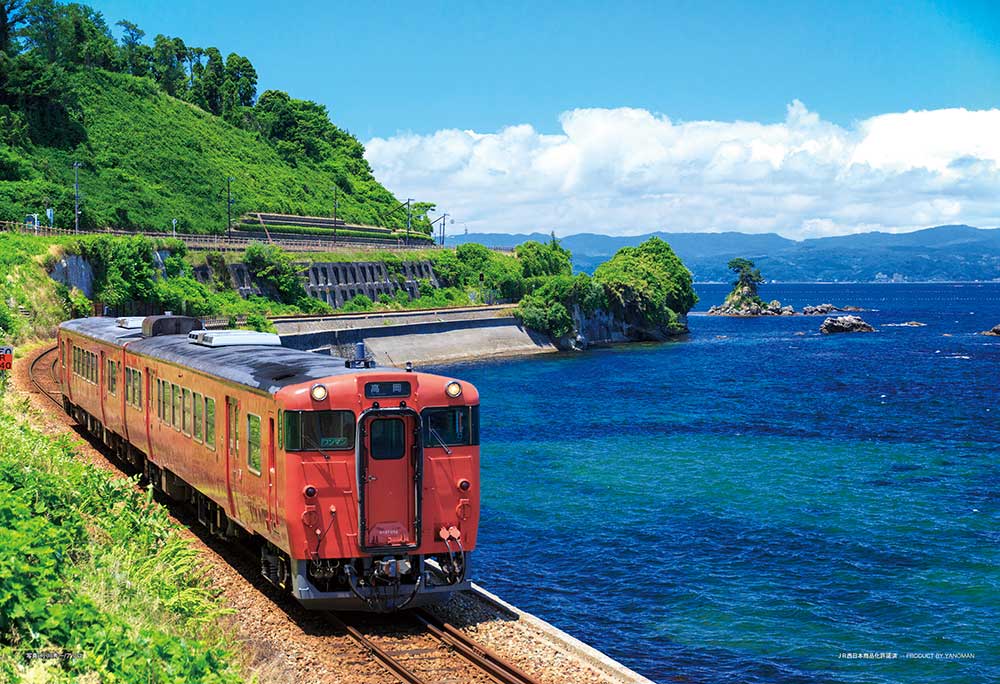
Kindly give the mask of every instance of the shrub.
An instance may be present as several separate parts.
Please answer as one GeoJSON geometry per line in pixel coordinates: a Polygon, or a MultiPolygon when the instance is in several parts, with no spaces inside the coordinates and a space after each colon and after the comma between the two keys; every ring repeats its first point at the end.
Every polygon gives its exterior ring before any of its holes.
{"type": "Polygon", "coordinates": [[[516,314],[525,326],[557,338],[570,334],[573,330],[573,321],[566,307],[560,302],[546,299],[536,295],[526,295],[517,306],[516,314]]]}
{"type": "Polygon", "coordinates": [[[0,645],[15,649],[0,649],[0,675],[16,682],[23,673],[18,651],[52,649],[82,654],[80,658],[58,661],[47,668],[48,681],[210,681],[220,683],[242,681],[225,640],[215,621],[224,611],[204,579],[197,552],[182,538],[162,507],[153,502],[151,492],[137,491],[134,481],[116,477],[75,457],[68,437],[48,438],[11,413],[9,397],[0,404],[0,578],[0,645]]]}
{"type": "Polygon", "coordinates": [[[341,311],[346,312],[360,312],[371,311],[374,307],[374,303],[370,298],[363,294],[358,294],[352,299],[348,301],[341,307],[341,311]]]}
{"type": "Polygon", "coordinates": [[[686,314],[698,300],[693,289],[691,274],[666,242],[654,237],[635,247],[623,247],[608,261],[597,267],[593,279],[605,287],[612,305],[627,320],[646,327],[666,326],[675,330],[679,328],[678,314],[686,314]]]}
{"type": "Polygon", "coordinates": [[[273,289],[275,293],[281,301],[287,304],[295,303],[306,295],[302,285],[300,271],[298,267],[293,263],[290,255],[274,245],[266,245],[254,242],[248,246],[244,256],[244,263],[251,274],[258,282],[273,289]]]}
{"type": "Polygon", "coordinates": [[[553,235],[550,243],[544,244],[534,241],[529,241],[517,246],[515,252],[521,264],[523,276],[527,278],[546,276],[570,275],[572,271],[571,260],[571,253],[560,245],[553,235]]]}

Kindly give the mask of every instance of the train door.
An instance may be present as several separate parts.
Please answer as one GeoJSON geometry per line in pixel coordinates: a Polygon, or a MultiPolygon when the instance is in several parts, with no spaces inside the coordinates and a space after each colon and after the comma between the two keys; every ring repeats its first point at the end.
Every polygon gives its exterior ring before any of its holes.
{"type": "Polygon", "coordinates": [[[379,412],[363,417],[360,428],[359,489],[363,497],[360,526],[365,549],[412,548],[419,545],[419,526],[420,451],[416,414],[379,412]]]}
{"type": "Polygon", "coordinates": [[[144,386],[140,395],[144,421],[144,432],[146,439],[146,451],[147,455],[152,456],[153,452],[152,429],[152,415],[153,401],[152,390],[154,384],[150,368],[147,366],[141,380],[144,386]]]}
{"type": "Polygon", "coordinates": [[[102,349],[100,352],[97,371],[98,383],[98,396],[101,409],[101,415],[102,425],[106,427],[108,424],[105,407],[108,400],[107,391],[107,363],[105,351],[102,349]]]}
{"type": "Polygon", "coordinates": [[[276,461],[276,444],[275,417],[271,414],[268,418],[268,427],[265,454],[266,483],[267,493],[267,529],[273,532],[277,521],[277,502],[276,461]]]}
{"type": "Polygon", "coordinates": [[[229,503],[229,513],[232,518],[242,522],[239,506],[239,491],[242,486],[242,464],[240,459],[239,450],[240,439],[239,402],[235,397],[226,397],[225,443],[226,465],[226,485],[229,503]]]}

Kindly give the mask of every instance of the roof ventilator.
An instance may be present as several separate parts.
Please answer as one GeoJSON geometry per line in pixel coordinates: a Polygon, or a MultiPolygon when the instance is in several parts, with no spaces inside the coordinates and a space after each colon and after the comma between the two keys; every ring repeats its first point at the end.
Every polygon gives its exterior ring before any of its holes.
{"type": "Polygon", "coordinates": [[[125,329],[141,329],[143,326],[144,317],[138,316],[131,316],[127,317],[121,317],[117,318],[116,323],[117,327],[125,329]]]}
{"type": "Polygon", "coordinates": [[[188,333],[188,339],[190,343],[208,347],[249,346],[281,346],[281,338],[276,334],[259,332],[247,330],[228,330],[216,331],[196,330],[188,333]]]}

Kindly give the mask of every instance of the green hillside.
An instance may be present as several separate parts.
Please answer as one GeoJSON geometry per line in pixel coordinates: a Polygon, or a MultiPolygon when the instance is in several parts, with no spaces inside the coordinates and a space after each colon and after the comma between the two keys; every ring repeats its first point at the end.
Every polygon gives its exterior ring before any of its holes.
{"type": "MultiPolygon", "coordinates": [[[[232,177],[233,218],[248,210],[329,216],[338,202],[337,217],[352,222],[403,228],[406,216],[397,199],[373,177],[360,141],[330,122],[325,107],[271,89],[256,97],[256,73],[247,59],[232,53],[224,63],[218,50],[186,47],[181,39],[156,36],[153,47],[140,43],[143,33],[129,23],[121,45],[117,44],[101,14],[80,5],[0,1],[0,220],[18,221],[53,206],[57,227],[73,226],[73,162],[80,162],[81,225],[90,228],[112,227],[169,230],[175,218],[181,231],[206,232],[225,230],[227,215],[227,178],[232,177]],[[4,26],[15,27],[5,40],[4,26]]],[[[425,213],[433,205],[416,203],[414,226],[430,233],[425,213]]]]}

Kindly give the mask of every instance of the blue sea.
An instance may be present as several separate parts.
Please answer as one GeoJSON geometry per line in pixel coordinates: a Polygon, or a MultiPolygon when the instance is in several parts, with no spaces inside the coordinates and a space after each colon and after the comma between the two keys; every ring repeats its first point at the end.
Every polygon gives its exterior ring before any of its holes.
{"type": "Polygon", "coordinates": [[[697,314],[722,301],[728,286],[699,285],[700,302],[690,319],[691,336],[672,343],[637,345],[437,369],[476,383],[482,395],[482,524],[474,574],[481,584],[658,682],[911,682],[1000,683],[1000,338],[974,334],[1000,323],[1000,284],[787,285],[763,285],[760,295],[799,307],[825,302],[865,307],[862,316],[880,330],[873,334],[822,336],[817,332],[823,317],[720,318],[697,314]],[[894,327],[915,319],[926,327],[894,327]]]}

